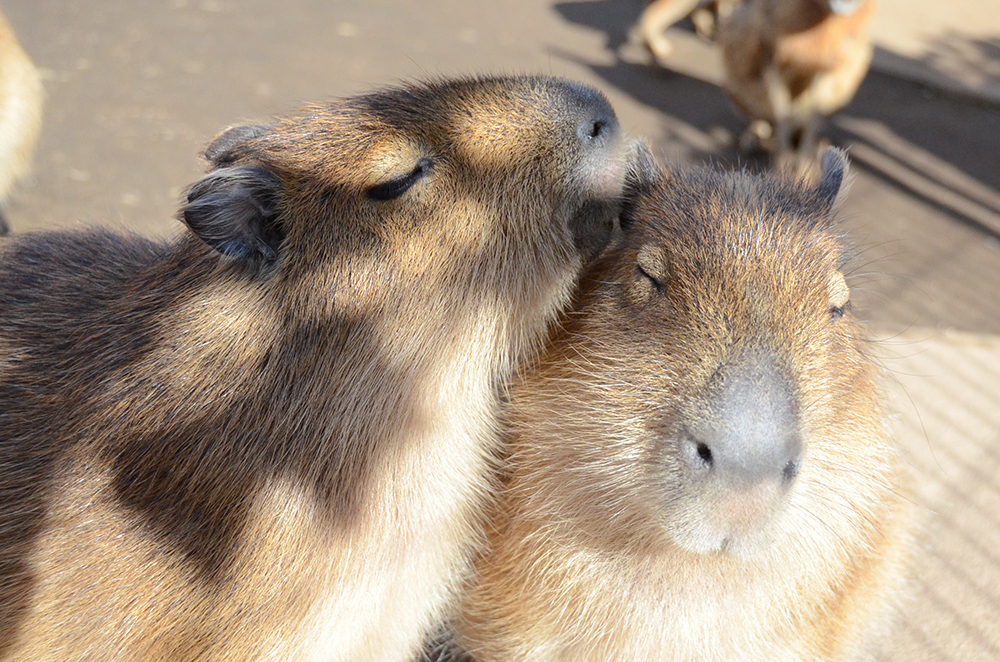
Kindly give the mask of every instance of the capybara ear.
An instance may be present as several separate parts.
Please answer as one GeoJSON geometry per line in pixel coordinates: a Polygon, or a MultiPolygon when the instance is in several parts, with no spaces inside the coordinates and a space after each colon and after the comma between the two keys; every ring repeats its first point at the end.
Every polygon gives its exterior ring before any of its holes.
{"type": "Polygon", "coordinates": [[[846,193],[847,188],[845,184],[849,170],[849,160],[846,153],[840,149],[832,147],[826,147],[820,155],[822,170],[820,180],[816,188],[817,194],[827,209],[832,209],[841,197],[842,193],[846,193]]]}
{"type": "Polygon", "coordinates": [[[643,141],[635,141],[634,146],[634,152],[626,176],[626,186],[628,192],[644,192],[652,188],[658,177],[662,176],[661,169],[648,146],[643,141]]]}
{"type": "Polygon", "coordinates": [[[182,211],[182,219],[196,235],[223,255],[238,259],[271,262],[276,259],[284,234],[278,219],[278,210],[281,198],[281,183],[277,177],[263,168],[251,166],[237,166],[214,170],[192,186],[182,211]]]}
{"type": "Polygon", "coordinates": [[[205,150],[204,155],[215,167],[225,166],[234,162],[241,146],[265,133],[272,127],[265,124],[261,125],[237,125],[231,126],[219,133],[209,144],[205,150]]]}
{"type": "Polygon", "coordinates": [[[625,197],[620,216],[620,224],[622,229],[627,231],[633,220],[635,209],[635,205],[639,198],[652,189],[658,178],[665,177],[666,173],[657,162],[649,147],[643,141],[635,141],[633,148],[633,154],[626,172],[624,192],[625,197]]]}

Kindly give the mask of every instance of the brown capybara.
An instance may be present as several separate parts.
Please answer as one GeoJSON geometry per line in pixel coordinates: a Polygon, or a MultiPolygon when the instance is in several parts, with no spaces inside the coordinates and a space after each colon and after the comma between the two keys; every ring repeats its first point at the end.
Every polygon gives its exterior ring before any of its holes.
{"type": "Polygon", "coordinates": [[[31,163],[31,158],[40,130],[42,115],[43,89],[39,73],[18,42],[15,34],[4,15],[0,11],[0,236],[7,234],[9,229],[3,210],[16,183],[28,173],[31,163]]]}
{"type": "Polygon", "coordinates": [[[815,188],[741,173],[667,171],[622,214],[623,233],[582,280],[582,294],[538,364],[515,381],[510,397],[511,438],[501,501],[485,555],[454,625],[457,642],[478,662],[574,661],[783,662],[859,660],[889,628],[906,581],[910,515],[899,458],[887,434],[879,374],[869,357],[864,328],[852,314],[843,269],[847,255],[832,225],[833,206],[848,166],[842,152],[827,151],[821,180],[815,188]]]}
{"type": "Polygon", "coordinates": [[[814,163],[817,155],[822,120],[848,105],[867,73],[872,55],[869,31],[875,0],[745,0],[720,22],[718,36],[723,54],[727,94],[737,108],[752,121],[740,141],[742,150],[751,150],[759,147],[772,153],[778,166],[783,169],[804,172],[814,163]]]}
{"type": "Polygon", "coordinates": [[[266,125],[229,128],[206,148],[211,171],[191,188],[180,214],[190,230],[169,244],[99,230],[18,236],[0,247],[0,660],[202,660],[407,660],[452,598],[481,536],[481,503],[493,490],[489,470],[497,452],[499,389],[520,362],[537,350],[549,324],[569,300],[585,261],[603,248],[616,222],[629,154],[612,109],[598,92],[577,83],[538,77],[497,77],[403,85],[308,109],[266,125]]]}

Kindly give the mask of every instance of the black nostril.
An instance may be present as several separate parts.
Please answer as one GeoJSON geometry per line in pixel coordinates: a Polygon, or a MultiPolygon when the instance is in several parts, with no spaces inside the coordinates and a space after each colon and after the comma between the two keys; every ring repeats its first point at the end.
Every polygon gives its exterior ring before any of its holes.
{"type": "Polygon", "coordinates": [[[609,134],[613,132],[616,122],[613,117],[603,112],[599,112],[591,115],[587,120],[579,124],[577,130],[577,134],[580,140],[585,143],[602,143],[609,134]]]}
{"type": "Polygon", "coordinates": [[[697,455],[707,467],[711,467],[713,464],[713,458],[711,449],[705,443],[698,443],[696,449],[697,455]]]}

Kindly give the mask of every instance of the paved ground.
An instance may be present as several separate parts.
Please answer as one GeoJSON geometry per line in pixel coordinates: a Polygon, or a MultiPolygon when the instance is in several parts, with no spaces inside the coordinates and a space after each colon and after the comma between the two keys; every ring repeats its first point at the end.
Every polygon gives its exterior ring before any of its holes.
{"type": "MultiPolygon", "coordinates": [[[[216,131],[231,123],[293,109],[299,102],[348,94],[404,78],[475,72],[546,72],[588,81],[606,91],[630,134],[644,137],[663,158],[679,164],[708,161],[737,166],[733,140],[744,125],[720,93],[717,57],[706,45],[681,32],[672,72],[652,70],[628,36],[643,0],[441,0],[437,2],[304,0],[106,0],[76,4],[9,0],[2,6],[30,55],[45,72],[48,103],[34,180],[22,188],[8,214],[15,231],[89,223],[111,224],[162,237],[179,230],[173,215],[182,191],[202,170],[197,153],[216,131]]],[[[1000,184],[1000,16],[991,0],[950,0],[945,11],[935,0],[883,0],[876,26],[876,66],[850,107],[832,123],[831,137],[851,150],[856,175],[844,222],[861,248],[851,281],[863,311],[882,336],[899,401],[898,428],[917,478],[915,499],[927,509],[927,525],[917,563],[917,591],[908,619],[883,655],[885,660],[1000,660],[1000,490],[1000,184]]]]}

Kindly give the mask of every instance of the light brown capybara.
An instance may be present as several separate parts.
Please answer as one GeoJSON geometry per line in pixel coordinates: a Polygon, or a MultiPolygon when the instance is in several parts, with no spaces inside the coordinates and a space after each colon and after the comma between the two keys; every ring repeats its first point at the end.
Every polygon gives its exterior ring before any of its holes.
{"type": "Polygon", "coordinates": [[[266,125],[230,127],[206,148],[211,171],[191,188],[180,214],[189,230],[167,244],[100,230],[22,235],[0,246],[0,660],[236,661],[263,660],[407,660],[453,597],[481,533],[482,502],[491,491],[490,458],[497,453],[499,390],[512,371],[537,349],[550,323],[569,300],[585,262],[604,246],[616,221],[629,153],[612,109],[600,93],[577,83],[540,77],[500,77],[413,83],[309,108],[266,125]]]}
{"type": "Polygon", "coordinates": [[[870,359],[864,326],[852,314],[844,267],[849,255],[832,220],[848,165],[842,152],[827,150],[821,179],[815,187],[741,173],[662,171],[622,214],[623,233],[583,278],[581,295],[540,360],[516,380],[510,395],[511,440],[504,470],[504,486],[489,543],[453,626],[453,637],[475,662],[617,661],[738,662],[843,661],[865,659],[889,629],[907,582],[911,513],[899,457],[887,433],[879,371],[870,359]]]}

